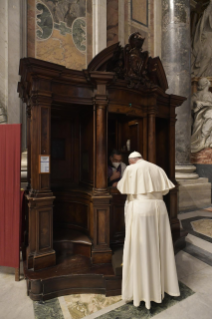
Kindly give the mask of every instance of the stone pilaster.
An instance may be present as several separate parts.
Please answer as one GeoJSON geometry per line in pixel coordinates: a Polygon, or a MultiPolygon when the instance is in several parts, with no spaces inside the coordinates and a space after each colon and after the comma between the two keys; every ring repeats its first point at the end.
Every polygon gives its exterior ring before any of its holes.
{"type": "Polygon", "coordinates": [[[26,154],[26,106],[19,99],[17,91],[17,84],[19,80],[19,66],[20,58],[27,56],[27,28],[26,24],[27,20],[27,0],[22,0],[18,1],[14,0],[9,1],[3,0],[0,3],[0,25],[2,31],[0,35],[0,124],[7,123],[11,124],[22,123],[22,151],[25,152],[22,156],[22,167],[21,171],[22,181],[24,181],[26,173],[26,160],[25,162],[26,154]]]}
{"type": "Polygon", "coordinates": [[[8,105],[8,7],[7,0],[2,0],[0,3],[0,25],[2,32],[1,30],[0,37],[0,124],[5,123],[7,122],[7,118],[6,114],[8,105]]]}
{"type": "Polygon", "coordinates": [[[93,57],[95,56],[101,51],[107,47],[107,1],[105,0],[92,0],[93,23],[93,57]]]}

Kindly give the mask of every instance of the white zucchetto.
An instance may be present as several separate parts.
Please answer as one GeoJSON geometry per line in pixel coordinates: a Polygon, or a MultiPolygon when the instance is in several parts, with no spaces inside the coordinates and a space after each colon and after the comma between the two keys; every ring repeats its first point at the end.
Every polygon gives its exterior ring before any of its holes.
{"type": "Polygon", "coordinates": [[[128,158],[130,159],[131,158],[138,158],[143,156],[139,153],[139,152],[135,151],[131,153],[128,158]]]}

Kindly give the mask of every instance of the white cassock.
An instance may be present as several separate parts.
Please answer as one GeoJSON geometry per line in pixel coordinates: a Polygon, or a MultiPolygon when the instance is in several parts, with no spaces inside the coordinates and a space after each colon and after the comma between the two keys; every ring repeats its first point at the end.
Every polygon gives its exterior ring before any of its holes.
{"type": "Polygon", "coordinates": [[[166,194],[175,186],[168,178],[162,168],[155,165],[142,159],[133,164],[128,166],[125,171],[123,177],[118,183],[117,188],[123,194],[127,194],[127,199],[125,205],[125,239],[123,257],[122,294],[122,299],[126,301],[133,300],[134,306],[140,306],[140,301],[144,301],[147,309],[151,309],[151,301],[161,303],[165,292],[172,296],[179,296],[180,294],[177,275],[169,220],[166,207],[162,196],[166,194]]]}

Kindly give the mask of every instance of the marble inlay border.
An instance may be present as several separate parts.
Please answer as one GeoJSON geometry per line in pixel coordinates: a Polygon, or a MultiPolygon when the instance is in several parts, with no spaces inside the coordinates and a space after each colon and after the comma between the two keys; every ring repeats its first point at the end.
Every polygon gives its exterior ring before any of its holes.
{"type": "Polygon", "coordinates": [[[195,217],[181,220],[181,223],[184,230],[189,232],[191,234],[195,236],[205,240],[211,243],[212,243],[212,238],[208,237],[193,230],[191,223],[191,222],[201,219],[212,219],[212,218],[207,216],[208,217],[204,216],[197,216],[195,217]]]}
{"type": "Polygon", "coordinates": [[[193,230],[208,237],[212,238],[212,221],[211,219],[207,219],[203,218],[203,219],[191,222],[191,223],[193,230]]]}
{"type": "Polygon", "coordinates": [[[206,251],[190,243],[186,243],[186,247],[182,250],[189,254],[198,259],[211,266],[212,266],[212,253],[206,251]]]}

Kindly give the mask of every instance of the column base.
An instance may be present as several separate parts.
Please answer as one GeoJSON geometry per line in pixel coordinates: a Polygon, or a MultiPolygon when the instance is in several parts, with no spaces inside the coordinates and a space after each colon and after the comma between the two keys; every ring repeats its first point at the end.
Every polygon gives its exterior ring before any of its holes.
{"type": "Polygon", "coordinates": [[[179,187],[178,202],[178,211],[180,212],[199,209],[207,207],[211,205],[211,183],[209,183],[207,178],[198,178],[198,179],[191,180],[193,179],[183,180],[178,180],[179,187]]]}
{"type": "Polygon", "coordinates": [[[92,253],[92,263],[95,264],[107,263],[111,263],[112,259],[112,251],[110,248],[104,251],[102,250],[97,251],[99,250],[93,250],[92,253]]]}
{"type": "Polygon", "coordinates": [[[175,177],[177,181],[183,179],[197,179],[199,177],[197,173],[195,173],[196,167],[193,165],[190,164],[186,165],[176,165],[175,168],[175,177]]]}
{"type": "Polygon", "coordinates": [[[176,172],[175,176],[179,186],[178,201],[178,212],[200,209],[211,205],[211,183],[208,182],[208,178],[200,178],[196,172],[195,174],[196,167],[193,165],[190,164],[186,165],[176,165],[176,172]]]}

